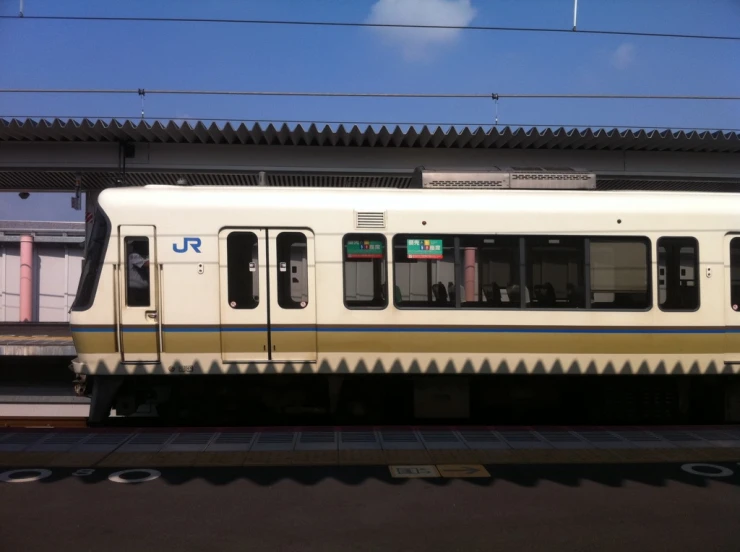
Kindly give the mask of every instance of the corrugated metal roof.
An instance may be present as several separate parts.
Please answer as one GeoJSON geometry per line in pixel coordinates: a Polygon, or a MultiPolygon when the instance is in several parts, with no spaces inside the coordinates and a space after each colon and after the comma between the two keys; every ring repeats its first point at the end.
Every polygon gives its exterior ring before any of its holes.
{"type": "Polygon", "coordinates": [[[421,126],[355,126],[313,124],[306,126],[283,123],[222,123],[199,121],[193,124],[187,121],[102,120],[44,119],[0,119],[0,141],[109,142],[129,141],[134,142],[262,145],[283,146],[434,148],[596,150],[698,152],[740,152],[740,132],[719,131],[567,128],[457,127],[421,126]]]}
{"type": "MultiPolygon", "coordinates": [[[[74,190],[77,175],[81,176],[81,184],[84,189],[100,190],[121,185],[140,186],[151,184],[177,185],[179,180],[184,179],[188,185],[207,186],[257,186],[259,182],[258,172],[200,172],[128,171],[123,175],[117,171],[66,171],[26,170],[0,170],[0,190],[74,190]]],[[[411,174],[385,174],[373,175],[339,174],[281,173],[266,173],[264,183],[268,186],[283,186],[375,188],[409,188],[412,180],[411,174]]]]}

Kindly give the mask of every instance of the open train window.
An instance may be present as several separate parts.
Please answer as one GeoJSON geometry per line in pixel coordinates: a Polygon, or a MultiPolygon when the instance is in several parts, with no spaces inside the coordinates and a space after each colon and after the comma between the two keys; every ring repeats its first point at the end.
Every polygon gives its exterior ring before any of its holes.
{"type": "Polygon", "coordinates": [[[396,235],[393,240],[394,286],[394,304],[402,308],[455,308],[457,286],[454,237],[434,235],[396,235]]]}
{"type": "Polygon", "coordinates": [[[259,257],[257,236],[251,232],[231,232],[227,237],[227,278],[228,300],[230,306],[235,309],[255,309],[259,304],[259,282],[258,277],[259,257]]]}
{"type": "Polygon", "coordinates": [[[308,289],[308,275],[307,242],[306,236],[299,232],[281,232],[277,237],[276,243],[277,247],[277,279],[278,305],[284,309],[298,309],[305,308],[309,302],[308,289]]]}
{"type": "Polygon", "coordinates": [[[736,311],[740,311],[740,238],[733,238],[730,243],[730,270],[731,292],[731,307],[736,311]]]}
{"type": "Polygon", "coordinates": [[[642,238],[621,238],[594,238],[589,241],[591,308],[603,310],[644,310],[651,306],[650,281],[650,267],[649,240],[642,238]]]}
{"type": "Polygon", "coordinates": [[[150,304],[150,294],[151,290],[149,256],[149,239],[146,237],[126,237],[124,241],[125,246],[126,284],[126,305],[129,307],[148,307],[150,304]]]}
{"type": "Polygon", "coordinates": [[[658,255],[658,301],[660,309],[664,311],[693,311],[699,309],[700,295],[698,274],[699,270],[698,241],[694,238],[684,237],[660,238],[657,243],[658,255]]]}
{"type": "Polygon", "coordinates": [[[567,237],[526,237],[525,243],[526,289],[525,306],[538,309],[570,309],[585,308],[586,287],[585,282],[585,238],[567,237]]]}
{"type": "Polygon", "coordinates": [[[350,234],[343,237],[344,297],[345,306],[350,309],[373,308],[383,309],[388,305],[388,299],[386,238],[380,234],[350,234]]]}

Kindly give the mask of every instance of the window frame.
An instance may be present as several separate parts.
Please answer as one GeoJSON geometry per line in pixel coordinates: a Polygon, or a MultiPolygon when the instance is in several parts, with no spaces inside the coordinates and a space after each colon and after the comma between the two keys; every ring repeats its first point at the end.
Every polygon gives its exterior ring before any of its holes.
{"type": "MultiPolygon", "coordinates": [[[[308,268],[308,240],[306,234],[300,231],[288,230],[279,231],[275,237],[275,242],[276,296],[278,307],[283,310],[301,310],[307,308],[312,299],[310,295],[308,268]],[[307,297],[305,302],[295,301],[289,296],[292,289],[292,274],[289,270],[286,274],[280,272],[280,262],[286,262],[290,267],[290,256],[287,261],[281,258],[281,254],[285,252],[282,249],[281,239],[293,239],[296,237],[300,237],[306,250],[305,268],[306,292],[307,297]],[[283,301],[287,298],[290,304],[283,301]]],[[[290,241],[289,246],[296,244],[296,241],[290,241]]]]}
{"type": "Polygon", "coordinates": [[[390,280],[389,276],[388,263],[389,258],[388,251],[388,240],[385,234],[377,233],[361,233],[355,232],[342,235],[341,243],[342,284],[342,301],[346,310],[383,310],[387,309],[390,303],[389,298],[390,280]],[[346,243],[351,240],[370,239],[375,240],[376,238],[383,243],[383,252],[382,265],[385,271],[384,296],[384,301],[382,305],[376,306],[356,306],[347,304],[346,283],[346,260],[346,243]]]}
{"type": "MultiPolygon", "coordinates": [[[[661,235],[656,241],[655,254],[656,266],[655,270],[656,284],[656,288],[659,294],[660,287],[659,282],[660,278],[659,273],[659,249],[661,240],[666,239],[675,239],[692,240],[695,244],[695,256],[696,260],[695,269],[695,280],[698,288],[697,295],[697,306],[693,309],[664,309],[660,302],[659,297],[657,297],[656,303],[661,312],[670,313],[688,313],[700,311],[701,306],[701,293],[700,274],[701,260],[699,246],[699,241],[695,236],[679,235],[661,235]]],[[[732,304],[730,297],[730,305],[732,304]]]]}
{"type": "Polygon", "coordinates": [[[123,240],[124,244],[124,292],[124,306],[126,309],[139,308],[149,309],[153,308],[152,293],[153,281],[150,261],[151,257],[152,241],[148,236],[134,235],[126,235],[123,240]],[[146,243],[147,249],[147,264],[146,292],[147,304],[130,304],[130,298],[131,288],[129,279],[130,269],[130,256],[129,247],[132,247],[135,240],[146,243]]]}
{"type": "MultiPolygon", "coordinates": [[[[233,236],[250,234],[254,239],[253,247],[256,244],[258,253],[256,269],[255,271],[258,278],[258,291],[259,289],[259,284],[260,256],[259,237],[253,230],[244,230],[236,229],[229,231],[226,237],[226,303],[233,311],[246,311],[259,309],[261,303],[263,298],[258,296],[257,301],[252,303],[252,306],[232,306],[230,283],[231,283],[230,272],[231,265],[229,251],[229,239],[233,236]]],[[[254,277],[252,277],[251,285],[253,290],[254,282],[254,277]]]]}
{"type": "MultiPolygon", "coordinates": [[[[613,236],[600,237],[588,236],[586,245],[587,249],[587,282],[589,298],[587,297],[588,306],[586,310],[591,310],[599,312],[648,312],[652,310],[656,302],[654,299],[654,290],[652,270],[651,270],[653,258],[652,251],[652,240],[646,236],[633,236],[629,235],[621,236],[613,236]],[[591,263],[590,250],[591,240],[595,240],[598,242],[615,242],[619,243],[630,242],[640,242],[644,243],[646,247],[647,293],[648,302],[647,307],[643,308],[629,309],[611,309],[593,308],[590,295],[594,292],[591,285],[591,263]]],[[[656,249],[656,261],[657,259],[657,247],[656,249]]]]}
{"type": "MultiPolygon", "coordinates": [[[[451,239],[453,243],[453,255],[455,259],[455,279],[458,280],[460,275],[459,250],[459,240],[460,234],[438,233],[426,233],[422,232],[416,233],[406,233],[393,234],[391,241],[393,271],[393,285],[395,289],[396,276],[395,261],[395,246],[394,242],[396,238],[413,239],[443,239],[441,240],[451,239]]],[[[413,310],[427,311],[448,312],[458,310],[463,310],[462,307],[457,307],[460,301],[459,294],[456,293],[455,304],[449,307],[441,308],[417,306],[399,306],[396,302],[394,292],[393,303],[394,309],[414,311],[413,310]]],[[[457,281],[455,283],[456,289],[461,284],[457,281]]],[[[485,310],[483,309],[471,309],[469,310],[485,310]]],[[[492,310],[504,310],[502,309],[489,309],[492,310]]],[[[444,251],[444,242],[443,244],[443,253],[444,251]]]]}
{"type": "Polygon", "coordinates": [[[112,226],[109,218],[103,209],[97,206],[94,213],[94,217],[89,236],[87,236],[88,242],[85,244],[83,265],[81,268],[80,276],[74,300],[70,308],[70,312],[84,312],[92,308],[95,301],[100,280],[105,265],[105,261],[112,234],[112,226]],[[90,261],[90,255],[93,244],[93,230],[102,227],[101,236],[102,243],[97,263],[89,270],[93,270],[92,274],[85,278],[88,269],[87,265],[90,261]],[[88,295],[82,293],[83,287],[90,290],[88,295]]]}
{"type": "MultiPolygon", "coordinates": [[[[584,308],[545,308],[526,305],[525,293],[520,295],[520,305],[516,307],[492,307],[486,306],[466,307],[460,304],[460,298],[456,297],[455,305],[444,308],[413,306],[399,306],[393,297],[393,306],[399,310],[412,310],[446,312],[459,310],[469,312],[482,311],[505,312],[525,311],[538,312],[586,312],[591,311],[601,313],[634,312],[650,312],[655,306],[653,277],[651,269],[653,261],[653,239],[646,235],[624,234],[615,235],[569,234],[539,234],[475,233],[442,233],[421,232],[394,234],[391,239],[392,244],[397,237],[427,239],[451,239],[454,245],[456,262],[455,271],[457,280],[464,267],[459,262],[462,248],[460,245],[461,239],[468,237],[483,238],[505,238],[518,240],[519,284],[521,289],[526,286],[527,270],[527,239],[583,239],[584,259],[583,264],[584,270],[585,304],[584,308]],[[648,304],[646,308],[630,309],[607,309],[593,308],[591,302],[591,265],[590,250],[591,240],[602,242],[614,242],[637,241],[646,244],[648,296],[648,304]]],[[[395,285],[396,271],[395,246],[391,245],[392,255],[389,262],[393,267],[393,285],[395,285]]],[[[460,282],[456,282],[456,286],[460,287],[460,282]]]]}
{"type": "MultiPolygon", "coordinates": [[[[528,249],[532,246],[527,243],[527,240],[582,240],[583,256],[581,267],[583,267],[583,282],[585,303],[583,308],[561,307],[552,308],[535,306],[530,302],[529,307],[526,303],[526,296],[522,293],[521,298],[522,306],[519,308],[524,311],[547,312],[578,312],[591,310],[590,293],[590,236],[582,235],[551,235],[534,234],[530,235],[522,235],[520,245],[520,261],[521,271],[520,279],[521,281],[520,288],[525,290],[529,274],[529,268],[527,254],[528,249]]],[[[534,297],[534,284],[529,292],[530,298],[534,297]]]]}
{"type": "Polygon", "coordinates": [[[740,240],[740,234],[730,233],[726,235],[729,239],[727,243],[727,256],[729,271],[730,271],[728,281],[729,279],[729,296],[725,298],[729,300],[727,304],[731,310],[735,313],[740,313],[740,310],[735,310],[733,307],[734,303],[733,302],[732,279],[732,250],[733,248],[732,243],[737,240],[740,240]]]}

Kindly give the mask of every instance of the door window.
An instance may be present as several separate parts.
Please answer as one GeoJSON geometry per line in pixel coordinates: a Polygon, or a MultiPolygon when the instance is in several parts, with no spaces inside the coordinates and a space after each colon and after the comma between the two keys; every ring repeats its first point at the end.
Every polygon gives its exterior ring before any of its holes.
{"type": "Polygon", "coordinates": [[[277,237],[276,243],[277,251],[277,281],[278,305],[284,309],[302,309],[307,307],[309,299],[308,292],[308,275],[307,240],[304,234],[296,232],[282,232],[277,237]]]}
{"type": "Polygon", "coordinates": [[[698,309],[700,299],[698,273],[699,268],[698,249],[698,243],[695,238],[660,238],[657,243],[658,253],[658,275],[659,305],[662,311],[692,311],[698,309]]]}
{"type": "Polygon", "coordinates": [[[259,261],[257,236],[250,232],[231,232],[227,238],[227,271],[228,303],[232,309],[255,309],[259,304],[259,290],[258,271],[259,261]]]}
{"type": "Polygon", "coordinates": [[[150,281],[149,258],[149,240],[145,237],[126,237],[125,242],[126,276],[126,305],[129,307],[148,307],[150,304],[150,281]]]}

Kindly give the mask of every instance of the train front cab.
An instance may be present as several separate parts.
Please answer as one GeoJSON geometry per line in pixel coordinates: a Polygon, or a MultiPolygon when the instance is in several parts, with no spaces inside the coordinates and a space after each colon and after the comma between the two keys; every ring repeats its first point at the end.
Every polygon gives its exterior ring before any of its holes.
{"type": "Polygon", "coordinates": [[[125,376],[227,373],[269,373],[271,363],[281,363],[285,372],[313,371],[317,358],[315,282],[315,242],[313,233],[308,229],[266,228],[230,228],[222,230],[214,242],[188,237],[160,238],[154,225],[121,225],[112,233],[105,249],[112,247],[105,265],[99,239],[92,239],[86,270],[91,275],[80,286],[95,287],[96,298],[76,305],[72,317],[73,335],[79,356],[73,363],[73,370],[79,374],[94,374],[92,384],[91,422],[99,422],[108,416],[117,398],[117,411],[130,414],[136,410],[137,399],[120,394],[125,376]],[[210,301],[209,289],[218,289],[218,307],[210,301]],[[106,311],[112,314],[113,320],[97,324],[106,311]]]}

